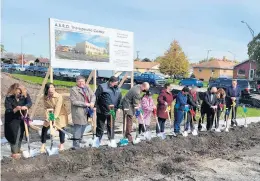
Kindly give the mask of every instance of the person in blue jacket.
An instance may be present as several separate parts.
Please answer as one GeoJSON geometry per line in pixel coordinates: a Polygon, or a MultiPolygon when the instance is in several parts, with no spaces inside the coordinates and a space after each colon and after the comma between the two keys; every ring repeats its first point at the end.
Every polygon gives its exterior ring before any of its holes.
{"type": "Polygon", "coordinates": [[[180,125],[182,121],[184,118],[185,105],[186,107],[187,105],[187,94],[189,94],[189,88],[187,87],[185,87],[177,94],[175,107],[174,110],[175,115],[174,128],[174,132],[175,134],[179,134],[180,132],[180,125]]]}
{"type": "MultiPolygon", "coordinates": [[[[236,116],[238,104],[239,104],[239,100],[241,95],[241,90],[237,84],[237,80],[233,79],[235,80],[232,80],[232,85],[226,89],[226,115],[227,115],[229,116],[230,112],[231,108],[232,109],[231,126],[233,127],[234,125],[237,126],[236,116]],[[233,105],[234,107],[234,108],[232,107],[233,105]]],[[[225,117],[226,118],[227,116],[225,116],[225,117]]],[[[225,121],[227,121],[226,119],[225,121]]]]}

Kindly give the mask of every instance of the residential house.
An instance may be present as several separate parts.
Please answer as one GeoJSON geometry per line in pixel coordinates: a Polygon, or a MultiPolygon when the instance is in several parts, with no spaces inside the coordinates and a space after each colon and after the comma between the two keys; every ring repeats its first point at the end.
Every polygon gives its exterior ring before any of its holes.
{"type": "Polygon", "coordinates": [[[37,66],[49,67],[50,63],[49,59],[47,58],[37,58],[35,61],[34,65],[37,66]]]}
{"type": "Polygon", "coordinates": [[[244,61],[234,66],[233,74],[233,78],[238,79],[238,78],[242,78],[250,80],[253,80],[255,78],[255,74],[257,67],[256,62],[253,60],[249,61],[251,60],[247,60],[245,61],[244,61]]]}
{"type": "Polygon", "coordinates": [[[210,77],[214,78],[223,77],[227,77],[232,78],[233,76],[233,69],[236,63],[232,61],[228,60],[227,60],[224,56],[222,60],[218,59],[216,59],[209,61],[200,63],[193,66],[193,72],[196,78],[199,79],[206,81],[207,81],[211,78],[210,77]]]}
{"type": "Polygon", "coordinates": [[[141,72],[141,73],[150,71],[151,72],[155,72],[159,73],[160,72],[159,69],[160,63],[158,62],[147,62],[135,61],[134,64],[134,71],[136,71],[141,72]]]}

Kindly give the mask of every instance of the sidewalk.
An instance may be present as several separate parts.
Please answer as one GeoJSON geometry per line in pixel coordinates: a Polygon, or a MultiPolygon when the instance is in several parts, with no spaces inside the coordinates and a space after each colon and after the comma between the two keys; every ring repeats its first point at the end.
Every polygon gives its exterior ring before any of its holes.
{"type": "MultiPolygon", "coordinates": [[[[5,156],[10,157],[11,153],[10,152],[10,148],[9,144],[5,141],[5,138],[2,138],[1,149],[1,159],[5,156]]],[[[89,134],[89,132],[87,136],[85,133],[84,139],[88,141],[87,142],[85,145],[80,145],[83,147],[89,147],[89,144],[92,143],[92,135],[89,134]]],[[[247,119],[247,124],[249,124],[253,122],[260,122],[260,117],[250,117],[248,118],[247,119]]],[[[32,142],[31,144],[30,142],[31,149],[40,149],[41,143],[39,142],[32,142]]],[[[72,142],[71,140],[66,140],[64,146],[65,150],[70,149],[72,146],[72,142]]],[[[108,143],[107,135],[105,134],[103,137],[101,144],[102,145],[107,145],[108,143]]],[[[57,135],[54,139],[54,147],[57,147],[59,144],[59,138],[57,135]]],[[[245,119],[237,119],[238,124],[239,126],[243,126],[245,123],[245,119]]],[[[115,137],[116,142],[120,142],[118,141],[123,137],[121,133],[120,134],[116,133],[115,136],[115,137]]],[[[23,141],[22,146],[22,150],[27,150],[28,147],[27,142],[23,141]]],[[[169,127],[169,122],[167,122],[165,132],[167,133],[171,131],[169,127]]],[[[152,133],[152,137],[156,137],[155,129],[150,132],[152,133]]],[[[50,145],[50,140],[47,140],[46,147],[49,147],[50,145]]],[[[222,125],[224,124],[224,120],[220,120],[220,125],[222,125]]],[[[135,132],[132,133],[134,139],[136,135],[136,134],[136,132],[135,132]]],[[[122,132],[122,130],[119,130],[116,132],[122,132]]],[[[183,125],[181,128],[183,132],[183,125]]],[[[197,125],[194,126],[197,128],[197,125]]],[[[220,133],[215,133],[218,134],[222,134],[220,133]]],[[[191,134],[188,136],[192,136],[191,134]]],[[[67,139],[67,135],[66,138],[67,139]]]]}

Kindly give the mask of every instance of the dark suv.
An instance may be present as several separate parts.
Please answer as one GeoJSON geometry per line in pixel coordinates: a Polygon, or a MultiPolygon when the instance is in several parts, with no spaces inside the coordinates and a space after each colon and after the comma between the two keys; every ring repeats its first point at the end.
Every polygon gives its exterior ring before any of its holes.
{"type": "MultiPolygon", "coordinates": [[[[244,79],[237,79],[237,83],[241,90],[241,96],[244,97],[248,97],[252,96],[250,94],[252,90],[252,89],[248,80],[244,79]]],[[[232,85],[232,79],[224,78],[219,78],[217,79],[213,82],[209,83],[209,88],[214,87],[212,86],[219,88],[223,88],[225,90],[230,86],[232,85]]]]}

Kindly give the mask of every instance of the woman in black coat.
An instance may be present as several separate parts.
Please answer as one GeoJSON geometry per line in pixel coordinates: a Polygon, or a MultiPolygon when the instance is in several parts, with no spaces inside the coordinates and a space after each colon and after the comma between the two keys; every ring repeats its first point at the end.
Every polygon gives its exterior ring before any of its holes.
{"type": "Polygon", "coordinates": [[[9,143],[10,143],[12,156],[13,158],[17,159],[21,157],[21,150],[20,150],[23,137],[24,133],[24,122],[22,119],[20,111],[24,114],[32,105],[32,103],[30,97],[26,92],[25,88],[19,84],[15,83],[15,84],[11,85],[8,91],[5,101],[5,136],[9,143]]]}

